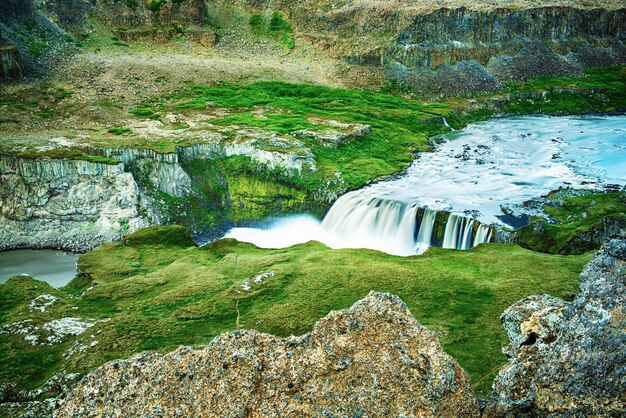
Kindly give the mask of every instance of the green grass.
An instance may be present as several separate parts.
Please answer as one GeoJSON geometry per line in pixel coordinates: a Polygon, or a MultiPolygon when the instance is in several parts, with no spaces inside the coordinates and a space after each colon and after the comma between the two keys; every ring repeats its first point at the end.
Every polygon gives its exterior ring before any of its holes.
{"type": "Polygon", "coordinates": [[[498,319],[505,308],[525,296],[540,293],[562,296],[577,291],[579,272],[591,256],[562,256],[537,253],[514,246],[482,245],[469,251],[458,251],[433,248],[421,256],[401,258],[369,250],[332,250],[313,242],[285,249],[265,250],[231,240],[222,240],[205,247],[195,247],[182,228],[174,226],[144,229],[132,234],[120,243],[104,245],[78,259],[81,276],[59,292],[43,283],[20,277],[0,286],[0,319],[3,324],[30,318],[39,323],[65,316],[112,319],[98,325],[83,336],[72,337],[58,346],[35,349],[18,336],[0,339],[0,383],[19,382],[19,388],[36,387],[58,370],[84,373],[111,359],[124,358],[144,350],[170,351],[181,344],[194,345],[207,344],[218,334],[235,329],[238,305],[241,327],[285,336],[307,332],[317,320],[333,309],[346,308],[372,290],[385,291],[400,295],[419,321],[437,333],[445,347],[469,372],[479,395],[486,395],[496,371],[506,360],[499,348],[508,342],[498,319]],[[30,300],[42,293],[52,293],[63,300],[44,313],[29,313],[26,307],[30,300]],[[74,341],[91,342],[91,334],[96,335],[97,345],[67,359],[62,356],[74,341]],[[276,274],[248,292],[241,292],[241,282],[269,270],[276,274]],[[82,291],[96,284],[94,288],[79,296],[82,291]]]}
{"type": "Polygon", "coordinates": [[[49,158],[54,159],[77,160],[88,161],[88,162],[112,165],[116,165],[120,163],[120,161],[115,159],[85,153],[84,151],[68,148],[54,148],[54,149],[39,151],[41,150],[33,150],[16,152],[9,154],[21,158],[34,159],[49,158]]]}
{"type": "Polygon", "coordinates": [[[123,135],[131,132],[133,131],[129,128],[125,127],[113,127],[109,129],[108,128],[108,132],[119,136],[119,135],[123,135]]]}
{"type": "Polygon", "coordinates": [[[132,115],[136,116],[150,119],[155,120],[159,119],[161,115],[158,113],[154,112],[150,109],[145,107],[137,107],[139,108],[134,108],[129,111],[132,115]]]}
{"type": "Polygon", "coordinates": [[[359,123],[372,126],[373,132],[365,138],[336,148],[325,147],[310,141],[307,145],[314,153],[320,171],[317,179],[311,178],[311,188],[318,188],[337,172],[341,172],[349,189],[357,188],[376,178],[396,173],[406,168],[413,159],[412,152],[428,149],[427,142],[428,137],[445,129],[441,122],[441,116],[450,112],[445,104],[425,104],[384,93],[338,89],[312,85],[277,82],[259,82],[250,84],[220,83],[214,86],[196,85],[152,107],[144,104],[143,110],[160,113],[174,106],[177,111],[192,112],[205,110],[207,102],[230,111],[230,115],[211,122],[218,125],[229,126],[234,125],[261,128],[281,135],[303,129],[313,130],[320,129],[318,125],[311,123],[309,119],[335,120],[347,123],[359,123]],[[269,108],[261,118],[252,113],[258,108],[269,108]]]}
{"type": "Polygon", "coordinates": [[[618,225],[621,229],[626,229],[626,192],[609,192],[607,193],[588,193],[564,199],[555,199],[543,208],[544,212],[555,219],[558,223],[548,223],[541,218],[534,219],[531,224],[519,230],[518,235],[520,242],[524,247],[543,252],[565,254],[579,254],[599,248],[599,244],[587,237],[597,231],[601,231],[608,225],[618,225]]]}
{"type": "Polygon", "coordinates": [[[587,68],[582,77],[542,77],[516,84],[512,83],[505,86],[505,91],[517,93],[543,90],[564,89],[562,88],[575,87],[585,89],[605,89],[617,91],[621,91],[625,94],[623,90],[626,74],[626,67],[622,65],[616,65],[607,67],[595,67],[587,68]]]}
{"type": "Polygon", "coordinates": [[[264,16],[260,14],[255,14],[250,17],[249,22],[252,33],[260,36],[273,38],[289,49],[293,49],[295,45],[293,29],[290,23],[285,19],[281,13],[274,11],[268,19],[264,16]]]}
{"type": "Polygon", "coordinates": [[[609,67],[588,68],[582,77],[542,77],[520,84],[512,84],[505,87],[504,91],[519,94],[541,91],[548,91],[547,97],[541,99],[524,97],[513,98],[505,108],[505,112],[517,114],[542,113],[557,115],[566,114],[581,114],[593,112],[608,112],[626,108],[626,66],[617,65],[609,67]]]}

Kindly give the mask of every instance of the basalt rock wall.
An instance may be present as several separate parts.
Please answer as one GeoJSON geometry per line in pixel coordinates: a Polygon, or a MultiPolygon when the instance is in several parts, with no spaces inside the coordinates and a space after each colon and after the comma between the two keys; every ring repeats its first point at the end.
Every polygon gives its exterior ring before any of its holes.
{"type": "Polygon", "coordinates": [[[0,156],[0,250],[16,248],[60,248],[77,251],[84,251],[105,242],[120,238],[123,234],[143,226],[147,226],[147,222],[140,216],[139,190],[131,174],[124,171],[122,164],[114,165],[95,163],[87,161],[56,159],[26,159],[7,156],[0,156]]]}

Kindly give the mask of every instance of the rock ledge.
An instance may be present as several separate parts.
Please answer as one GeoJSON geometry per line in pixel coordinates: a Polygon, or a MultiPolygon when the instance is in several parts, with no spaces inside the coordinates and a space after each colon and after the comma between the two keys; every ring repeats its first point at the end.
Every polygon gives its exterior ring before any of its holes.
{"type": "Polygon", "coordinates": [[[479,415],[478,403],[471,390],[468,375],[444,350],[434,334],[418,323],[398,297],[383,293],[372,292],[347,310],[334,311],[318,322],[310,333],[296,337],[281,338],[252,331],[236,331],[218,336],[209,346],[199,349],[184,347],[165,355],[149,352],[140,354],[128,360],[110,362],[85,377],[77,386],[58,401],[55,410],[55,417],[84,416],[158,416],[162,417],[185,416],[400,416],[411,417],[442,416],[471,417],[479,415]]]}

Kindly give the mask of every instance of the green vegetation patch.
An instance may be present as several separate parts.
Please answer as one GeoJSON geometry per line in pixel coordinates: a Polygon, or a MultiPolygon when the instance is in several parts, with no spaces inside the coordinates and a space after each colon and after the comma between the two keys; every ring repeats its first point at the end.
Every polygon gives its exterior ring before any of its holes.
{"type": "Polygon", "coordinates": [[[293,49],[295,45],[293,29],[290,23],[285,19],[281,13],[275,11],[265,15],[259,14],[255,14],[250,17],[249,21],[251,28],[253,34],[272,38],[278,41],[288,49],[293,49]]]}
{"type": "Polygon", "coordinates": [[[200,159],[181,162],[183,168],[190,177],[192,185],[192,193],[182,197],[174,197],[155,189],[150,183],[150,179],[137,169],[133,171],[135,178],[151,196],[154,203],[154,208],[167,222],[186,225],[195,232],[200,232],[225,227],[234,223],[240,224],[262,220],[280,213],[284,214],[305,212],[321,215],[327,207],[312,200],[307,194],[307,178],[296,176],[288,170],[279,168],[272,168],[242,156],[232,156],[227,158],[220,158],[213,160],[200,159]]]}
{"type": "Polygon", "coordinates": [[[109,129],[108,128],[108,132],[116,135],[123,135],[131,132],[133,131],[129,128],[125,127],[113,127],[109,129]]]}
{"type": "Polygon", "coordinates": [[[80,150],[69,148],[53,148],[55,149],[43,150],[45,151],[35,150],[23,151],[15,153],[10,153],[10,155],[20,158],[36,159],[47,158],[56,159],[73,160],[86,161],[96,163],[111,165],[116,165],[121,162],[118,160],[102,156],[88,154],[80,150]]]}
{"type": "Polygon", "coordinates": [[[591,68],[587,68],[583,77],[542,77],[520,84],[509,85],[504,90],[518,95],[509,102],[504,111],[508,113],[522,114],[543,113],[555,115],[572,114],[581,114],[593,112],[609,112],[626,108],[626,66],[618,65],[616,66],[591,68]],[[545,96],[528,95],[528,93],[541,91],[547,92],[545,96]]]}
{"type": "Polygon", "coordinates": [[[504,309],[525,296],[542,292],[562,297],[577,290],[579,272],[592,255],[570,256],[548,255],[512,246],[489,244],[465,252],[432,248],[425,255],[403,258],[369,250],[333,250],[314,242],[283,249],[265,250],[233,240],[221,240],[204,247],[195,247],[181,227],[160,227],[137,231],[119,243],[106,244],[82,256],[78,263],[82,274],[59,292],[31,279],[18,278],[0,286],[0,319],[3,325],[30,319],[39,323],[67,316],[110,320],[98,323],[81,336],[69,336],[60,343],[49,346],[33,346],[20,334],[3,336],[0,340],[0,383],[17,382],[20,388],[37,387],[54,373],[61,371],[84,373],[113,358],[125,358],[144,350],[170,351],[179,345],[206,345],[218,334],[238,328],[254,329],[282,336],[302,334],[310,330],[315,322],[332,310],[346,308],[372,290],[385,291],[399,295],[421,323],[437,333],[445,347],[469,372],[479,395],[487,394],[494,375],[506,359],[499,349],[508,342],[499,318],[504,309]],[[44,313],[27,309],[31,300],[42,293],[51,293],[61,299],[44,313]],[[83,352],[68,353],[73,344],[88,344],[83,352]],[[259,282],[253,281],[259,274],[273,272],[259,282]]]}
{"type": "Polygon", "coordinates": [[[425,104],[384,93],[339,89],[313,85],[276,82],[259,82],[248,84],[220,83],[213,86],[196,85],[168,99],[165,103],[147,104],[133,111],[135,115],[139,111],[146,115],[159,114],[171,109],[181,112],[202,112],[209,106],[227,109],[230,115],[210,121],[217,125],[228,126],[232,125],[253,127],[284,134],[300,130],[316,130],[322,127],[311,122],[312,117],[319,120],[333,120],[345,123],[370,125],[373,132],[365,137],[334,148],[321,145],[312,139],[303,139],[314,153],[319,172],[310,177],[310,189],[318,189],[340,171],[348,189],[355,189],[379,177],[394,174],[406,168],[413,159],[412,152],[429,150],[427,143],[430,136],[445,131],[440,117],[449,113],[449,107],[441,104],[425,104]],[[266,110],[261,118],[256,112],[260,109],[266,110]]]}
{"type": "Polygon", "coordinates": [[[557,223],[550,223],[542,218],[534,218],[530,224],[517,232],[520,244],[527,248],[543,252],[565,254],[580,254],[600,247],[600,241],[607,231],[615,232],[626,229],[626,193],[622,192],[592,193],[584,193],[580,195],[564,198],[559,198],[560,191],[543,206],[544,212],[554,219],[557,223]]]}

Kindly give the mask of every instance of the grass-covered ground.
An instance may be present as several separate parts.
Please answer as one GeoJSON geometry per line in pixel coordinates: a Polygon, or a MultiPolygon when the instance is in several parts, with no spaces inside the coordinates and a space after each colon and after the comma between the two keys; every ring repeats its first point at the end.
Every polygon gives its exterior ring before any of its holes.
{"type": "MultiPolygon", "coordinates": [[[[544,77],[518,84],[506,85],[502,92],[471,98],[457,98],[436,102],[369,90],[351,90],[308,84],[298,84],[273,81],[249,82],[222,82],[206,85],[191,83],[173,92],[162,92],[148,100],[132,104],[101,101],[92,104],[104,121],[111,119],[110,126],[81,128],[80,123],[73,117],[87,105],[79,102],[80,96],[66,87],[49,85],[37,91],[0,98],[0,117],[4,112],[18,122],[24,119],[24,126],[36,122],[49,130],[62,129],[54,135],[63,135],[80,146],[86,142],[99,147],[128,148],[149,148],[159,152],[174,152],[175,148],[203,141],[203,132],[213,130],[231,140],[241,128],[259,128],[288,139],[294,131],[332,129],[323,123],[330,120],[370,125],[373,131],[364,138],[334,148],[324,146],[311,139],[304,145],[314,153],[319,171],[308,173],[303,181],[294,186],[314,191],[340,171],[348,189],[357,188],[374,179],[401,171],[413,160],[412,152],[428,150],[427,140],[430,136],[445,129],[440,118],[444,116],[456,128],[478,119],[501,114],[526,114],[533,113],[564,114],[613,111],[626,108],[626,65],[587,69],[583,77],[544,77]],[[136,122],[148,119],[165,122],[161,136],[151,131],[149,135],[136,131],[136,122]],[[164,116],[174,113],[202,122],[198,128],[166,122],[164,116]],[[64,129],[65,121],[72,126],[64,129]]],[[[13,143],[9,136],[0,147],[0,152],[7,152],[19,145],[24,156],[58,158],[50,149],[35,141],[13,143]]]]}
{"type": "Polygon", "coordinates": [[[111,359],[123,358],[144,350],[169,351],[181,344],[195,345],[208,344],[215,335],[238,328],[250,328],[283,336],[307,332],[317,320],[333,309],[346,308],[373,289],[397,294],[406,302],[417,319],[439,334],[445,348],[469,371],[478,394],[485,395],[497,370],[506,360],[499,349],[508,342],[498,318],[506,307],[529,294],[546,293],[561,297],[577,290],[579,273],[591,255],[564,256],[536,253],[516,246],[482,245],[469,251],[459,251],[431,248],[425,255],[402,258],[368,250],[331,250],[315,242],[277,250],[264,250],[232,240],[222,240],[205,247],[195,247],[182,227],[157,227],[137,231],[120,243],[106,244],[80,257],[79,268],[83,274],[61,290],[56,290],[43,283],[21,276],[0,286],[0,323],[4,325],[31,318],[33,325],[68,316],[104,320],[78,337],[68,336],[61,343],[48,346],[32,346],[22,334],[1,336],[0,383],[17,382],[20,388],[35,388],[59,371],[84,373],[111,359]],[[45,292],[61,299],[44,312],[29,311],[29,302],[45,292]],[[273,273],[257,284],[253,278],[263,273],[273,273]],[[86,347],[69,355],[72,344],[86,347]]]}
{"type": "Polygon", "coordinates": [[[310,121],[315,120],[330,120],[353,124],[357,123],[372,126],[372,133],[361,139],[336,147],[323,146],[312,139],[301,138],[314,153],[318,171],[305,173],[308,180],[306,184],[310,191],[315,190],[336,172],[341,172],[349,189],[357,188],[374,179],[396,173],[407,167],[412,160],[411,152],[428,150],[427,139],[434,134],[445,131],[441,117],[451,112],[446,104],[428,104],[384,93],[341,89],[303,84],[292,84],[281,82],[263,82],[244,84],[223,82],[212,86],[195,85],[174,94],[162,100],[146,103],[130,112],[153,116],[170,112],[180,112],[184,114],[207,113],[207,107],[220,109],[226,116],[210,120],[215,126],[260,128],[286,137],[297,131],[328,129],[310,121]]]}
{"type": "Polygon", "coordinates": [[[547,198],[546,204],[542,206],[543,211],[553,219],[554,223],[547,222],[544,218],[536,217],[531,220],[531,224],[521,229],[517,232],[520,244],[527,248],[543,252],[565,254],[580,254],[599,247],[598,240],[602,239],[603,231],[611,230],[615,233],[626,228],[626,192],[613,192],[599,193],[587,192],[577,193],[573,196],[560,197],[564,192],[558,192],[547,198]]]}

